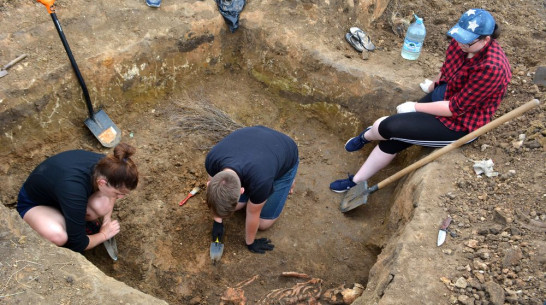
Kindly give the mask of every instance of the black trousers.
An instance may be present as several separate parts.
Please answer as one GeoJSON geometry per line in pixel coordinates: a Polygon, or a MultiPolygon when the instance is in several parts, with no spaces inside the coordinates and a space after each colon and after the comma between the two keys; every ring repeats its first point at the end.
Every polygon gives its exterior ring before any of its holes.
{"type": "MultiPolygon", "coordinates": [[[[379,142],[379,148],[384,152],[390,154],[395,154],[413,145],[433,147],[441,147],[446,146],[469,133],[462,131],[454,131],[448,128],[433,115],[419,112],[406,113],[397,114],[388,117],[381,122],[378,129],[380,135],[387,140],[379,142]]],[[[434,91],[428,94],[419,100],[419,103],[425,103],[443,100],[445,95],[446,83],[436,87],[434,91]]]]}

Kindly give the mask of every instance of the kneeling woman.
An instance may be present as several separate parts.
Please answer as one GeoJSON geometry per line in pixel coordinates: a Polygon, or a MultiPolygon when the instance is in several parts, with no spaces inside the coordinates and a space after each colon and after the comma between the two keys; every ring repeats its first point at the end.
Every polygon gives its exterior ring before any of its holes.
{"type": "Polygon", "coordinates": [[[115,201],[124,197],[138,185],[138,169],[130,157],[134,154],[135,148],[125,143],[121,143],[115,147],[113,154],[105,155],[82,150],[73,150],[60,153],[47,159],[37,166],[24,183],[18,197],[17,210],[25,222],[46,239],[57,245],[79,252],[93,248],[116,235],[121,230],[118,221],[111,219],[115,201]],[[99,217],[103,217],[101,226],[98,232],[86,232],[86,222],[98,221],[99,217]]]}

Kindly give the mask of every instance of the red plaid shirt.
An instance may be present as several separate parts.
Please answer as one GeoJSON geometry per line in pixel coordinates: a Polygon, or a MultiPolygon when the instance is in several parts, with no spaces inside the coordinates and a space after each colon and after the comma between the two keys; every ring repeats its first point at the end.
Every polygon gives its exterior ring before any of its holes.
{"type": "Polygon", "coordinates": [[[448,83],[444,100],[449,100],[449,108],[453,115],[449,117],[437,117],[445,126],[455,131],[464,131],[471,132],[488,123],[500,104],[502,98],[506,91],[512,75],[510,65],[506,56],[499,44],[494,39],[471,58],[467,58],[467,54],[460,49],[456,40],[453,38],[446,52],[446,59],[441,69],[441,75],[440,82],[448,83]]]}

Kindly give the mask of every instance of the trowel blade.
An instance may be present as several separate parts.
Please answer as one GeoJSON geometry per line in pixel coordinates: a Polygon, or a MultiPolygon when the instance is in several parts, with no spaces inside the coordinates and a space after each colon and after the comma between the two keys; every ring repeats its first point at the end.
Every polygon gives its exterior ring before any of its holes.
{"type": "Polygon", "coordinates": [[[105,241],[104,244],[105,247],[110,257],[115,261],[117,261],[118,257],[117,243],[116,242],[114,237],[113,237],[110,239],[105,241]]]}
{"type": "Polygon", "coordinates": [[[214,264],[220,260],[222,256],[224,247],[224,244],[219,242],[212,242],[210,248],[210,256],[213,263],[214,264]]]}
{"type": "Polygon", "coordinates": [[[7,70],[0,70],[0,78],[8,74],[7,70]]]}

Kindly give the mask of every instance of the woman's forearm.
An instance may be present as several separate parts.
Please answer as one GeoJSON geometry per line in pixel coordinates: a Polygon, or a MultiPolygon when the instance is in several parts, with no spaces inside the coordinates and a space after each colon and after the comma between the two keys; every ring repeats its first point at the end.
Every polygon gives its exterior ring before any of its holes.
{"type": "Polygon", "coordinates": [[[451,117],[453,115],[449,108],[449,101],[436,101],[438,102],[422,103],[416,103],[415,105],[415,109],[417,112],[421,112],[439,116],[451,117]]]}

